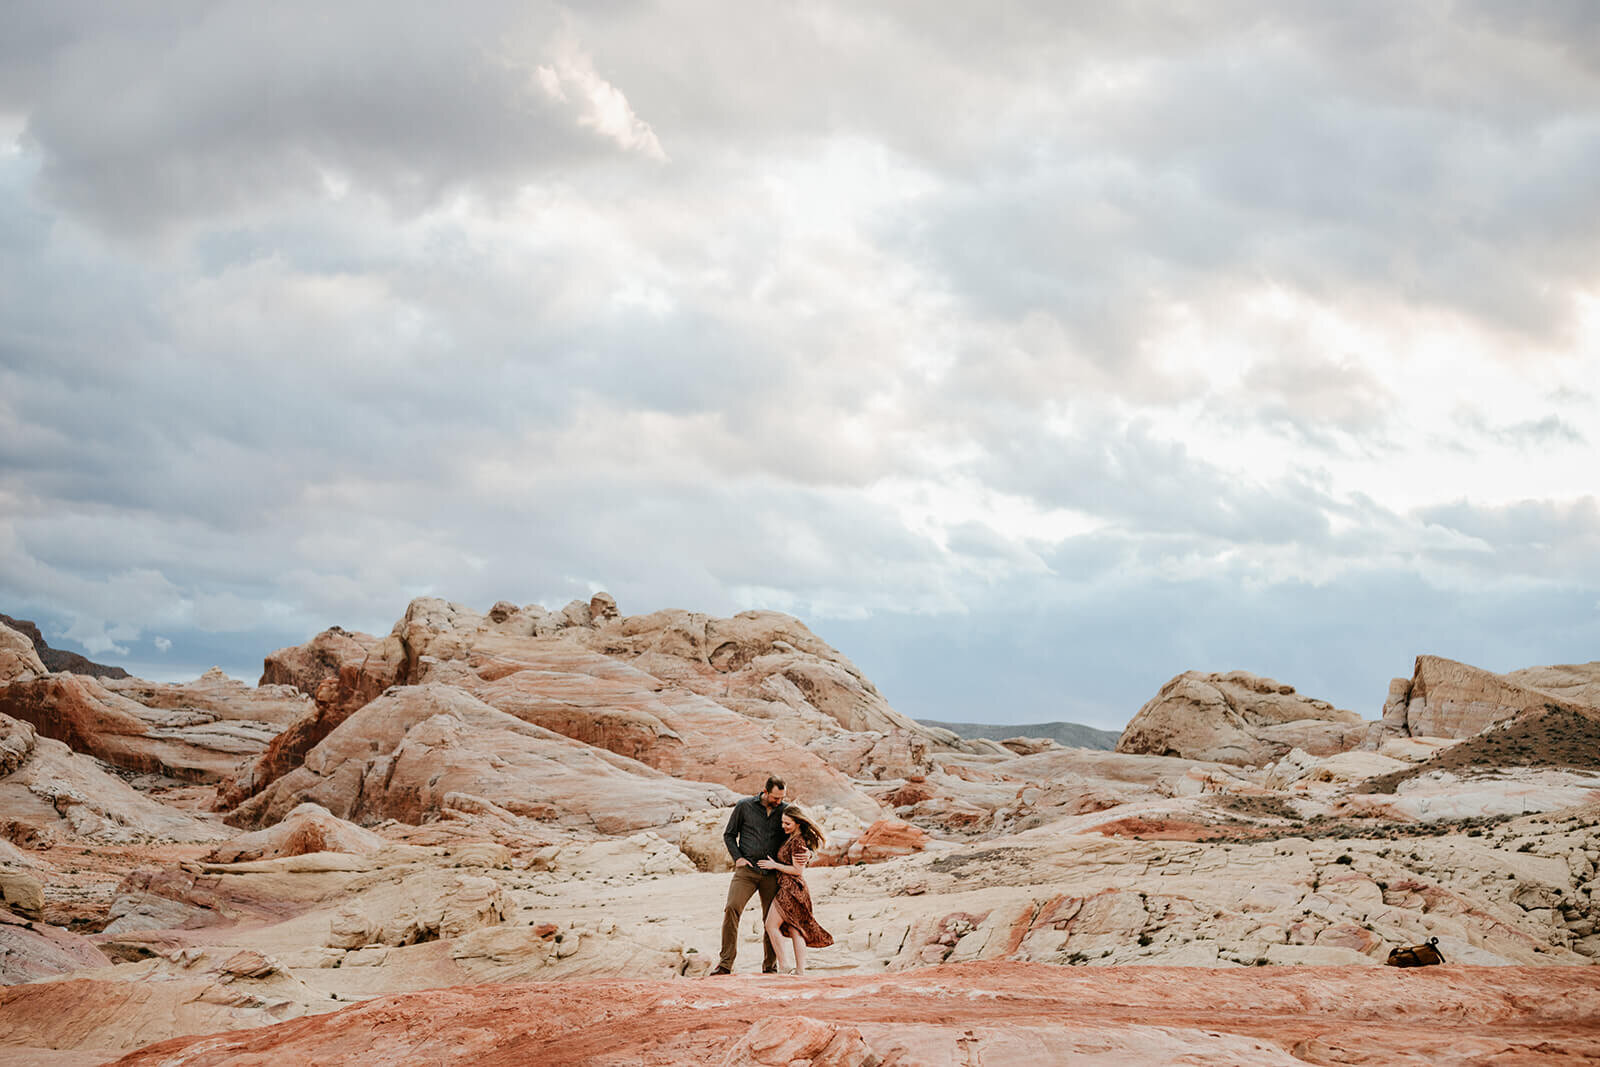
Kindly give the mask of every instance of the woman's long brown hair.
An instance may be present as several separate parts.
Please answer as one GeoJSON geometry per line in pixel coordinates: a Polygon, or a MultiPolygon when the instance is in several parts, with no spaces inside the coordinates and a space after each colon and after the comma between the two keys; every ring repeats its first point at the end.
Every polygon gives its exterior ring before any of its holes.
{"type": "Polygon", "coordinates": [[[797,807],[790,805],[784,809],[784,814],[793,819],[803,840],[810,849],[814,850],[820,848],[825,842],[826,838],[818,824],[797,807]]]}

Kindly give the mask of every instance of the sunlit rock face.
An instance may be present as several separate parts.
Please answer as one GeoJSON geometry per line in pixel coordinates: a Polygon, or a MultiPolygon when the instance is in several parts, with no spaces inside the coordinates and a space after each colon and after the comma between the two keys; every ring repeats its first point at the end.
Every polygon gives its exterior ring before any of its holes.
{"type": "MultiPolygon", "coordinates": [[[[521,669],[541,669],[540,661],[565,652],[572,664],[571,645],[633,668],[634,674],[614,670],[616,678],[648,679],[654,689],[692,692],[801,745],[842,733],[902,734],[917,738],[924,745],[971,748],[945,731],[931,729],[896,711],[854,664],[791,616],[769,611],[747,611],[727,620],[678,609],[631,617],[619,614],[614,600],[601,592],[586,605],[575,602],[555,616],[534,606],[514,610],[507,604],[497,605],[488,618],[439,601],[415,601],[402,625],[408,649],[435,662],[464,661],[487,680],[521,669]]],[[[579,664],[576,669],[597,676],[600,672],[579,664]]]]}
{"type": "Polygon", "coordinates": [[[1190,671],[1172,678],[1131,720],[1118,743],[1117,752],[1172,756],[1240,765],[1263,765],[1297,748],[1318,756],[1355,747],[1366,737],[1368,727],[1357,713],[1332,707],[1328,702],[1297,694],[1292,686],[1240,671],[1219,674],[1190,671]]]}
{"type": "Polygon", "coordinates": [[[1437,656],[1425,655],[1417,657],[1411,680],[1395,679],[1384,709],[1383,721],[1386,733],[1457,738],[1472,736],[1492,725],[1548,703],[1600,706],[1600,663],[1533,668],[1501,675],[1437,656]]]}
{"type": "Polygon", "coordinates": [[[663,825],[689,811],[731,803],[734,793],[722,787],[673,778],[638,762],[567,738],[495,709],[461,688],[431,683],[397,688],[355,712],[308,753],[303,764],[233,811],[228,820],[235,825],[256,827],[275,823],[301,802],[313,801],[340,818],[366,822],[389,819],[418,824],[444,810],[453,794],[479,798],[535,821],[594,827],[607,834],[663,825]]]}
{"type": "Polygon", "coordinates": [[[768,719],[795,719],[815,730],[833,726],[854,732],[905,732],[932,736],[930,729],[897,712],[851,662],[791,616],[769,611],[749,611],[725,620],[685,611],[664,611],[648,615],[610,618],[578,637],[586,646],[632,662],[642,670],[709,696],[735,701],[745,714],[768,719]]]}
{"type": "Polygon", "coordinates": [[[779,768],[789,787],[815,804],[843,807],[867,818],[879,812],[878,804],[853,784],[844,772],[763,722],[750,719],[706,697],[662,682],[598,654],[560,649],[529,651],[531,666],[491,682],[472,686],[472,692],[486,703],[516,717],[591,746],[632,759],[674,776],[716,783],[747,795],[761,791],[768,775],[779,768]]]}
{"type": "Polygon", "coordinates": [[[237,808],[297,767],[341,723],[393,685],[452,684],[522,720],[676,776],[695,778],[748,794],[759,791],[768,774],[779,773],[814,804],[841,807],[869,820],[881,814],[880,805],[851,781],[908,770],[928,747],[973,748],[950,735],[932,731],[893,710],[850,662],[789,616],[756,611],[726,620],[681,611],[623,617],[608,594],[598,594],[587,603],[574,602],[558,613],[500,602],[486,614],[434,598],[418,598],[383,640],[332,628],[307,643],[269,655],[263,678],[293,685],[316,701],[255,762],[222,785],[220,804],[237,808]],[[863,730],[875,731],[864,746],[830,743],[863,730]]]}
{"type": "Polygon", "coordinates": [[[42,676],[49,672],[38,656],[32,641],[24,634],[0,623],[0,684],[42,676]]]}
{"type": "Polygon", "coordinates": [[[1600,708],[1600,660],[1587,663],[1533,667],[1508,672],[1501,677],[1515,684],[1532,688],[1555,695],[1564,701],[1593,708],[1600,708]]]}

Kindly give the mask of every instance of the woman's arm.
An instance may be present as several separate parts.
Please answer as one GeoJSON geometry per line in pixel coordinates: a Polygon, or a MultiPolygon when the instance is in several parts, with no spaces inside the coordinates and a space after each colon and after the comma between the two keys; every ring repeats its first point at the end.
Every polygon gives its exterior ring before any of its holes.
{"type": "Polygon", "coordinates": [[[765,869],[788,874],[798,877],[803,877],[803,871],[810,858],[810,852],[806,850],[799,850],[792,855],[794,863],[788,866],[782,864],[772,859],[762,859],[758,865],[765,869]]]}
{"type": "Polygon", "coordinates": [[[786,873],[802,878],[804,869],[812,855],[808,849],[796,848],[791,857],[793,862],[791,866],[778,868],[786,873]]]}

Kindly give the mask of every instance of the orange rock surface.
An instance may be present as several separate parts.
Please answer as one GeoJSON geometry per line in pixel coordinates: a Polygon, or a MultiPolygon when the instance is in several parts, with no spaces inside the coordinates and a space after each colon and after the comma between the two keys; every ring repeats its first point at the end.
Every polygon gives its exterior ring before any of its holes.
{"type": "MultiPolygon", "coordinates": [[[[605,980],[457,988],[382,998],[336,1012],[230,1034],[173,1039],[137,1050],[117,1063],[171,1067],[316,1062],[471,1062],[478,1065],[541,1063],[640,1064],[799,1064],[1047,1063],[1334,1064],[1589,1063],[1600,1057],[1600,989],[1585,968],[1439,967],[1413,971],[1274,966],[1227,972],[1172,967],[1079,969],[1012,963],[977,963],[888,975],[833,978],[754,976],[656,981],[605,980]]],[[[61,984],[30,987],[20,995],[66,1000],[73,991],[61,984]]]]}

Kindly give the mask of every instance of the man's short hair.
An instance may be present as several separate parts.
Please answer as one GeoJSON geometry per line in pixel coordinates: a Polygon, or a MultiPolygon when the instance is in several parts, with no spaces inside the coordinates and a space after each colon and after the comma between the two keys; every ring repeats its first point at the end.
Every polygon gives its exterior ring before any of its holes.
{"type": "Polygon", "coordinates": [[[767,778],[763,792],[769,792],[775,789],[786,789],[784,780],[780,777],[774,775],[767,778]]]}

